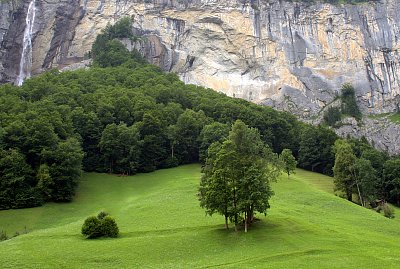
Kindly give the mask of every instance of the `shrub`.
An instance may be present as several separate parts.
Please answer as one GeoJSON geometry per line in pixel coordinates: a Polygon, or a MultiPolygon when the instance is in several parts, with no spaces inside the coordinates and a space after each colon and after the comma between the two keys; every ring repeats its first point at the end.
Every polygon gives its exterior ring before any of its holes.
{"type": "Polygon", "coordinates": [[[112,237],[114,238],[118,236],[119,232],[118,226],[113,218],[108,215],[108,213],[101,211],[97,217],[93,216],[88,217],[85,221],[82,227],[81,231],[83,235],[90,239],[101,237],[112,237]]]}
{"type": "Polygon", "coordinates": [[[88,238],[95,238],[100,237],[102,236],[101,229],[101,225],[100,221],[97,217],[91,216],[86,219],[82,227],[82,231],[81,229],[82,234],[86,236],[88,238]]]}
{"type": "Polygon", "coordinates": [[[337,107],[329,107],[326,112],[325,112],[323,117],[326,124],[332,127],[339,121],[341,120],[341,112],[339,108],[337,107]]]}
{"type": "Polygon", "coordinates": [[[355,95],[355,91],[352,85],[350,84],[344,84],[342,87],[341,91],[342,91],[341,97],[342,103],[342,108],[341,106],[342,113],[353,117],[357,119],[358,120],[360,120],[362,116],[361,112],[358,107],[355,95]]]}
{"type": "Polygon", "coordinates": [[[101,211],[97,216],[98,219],[101,220],[105,218],[105,217],[109,215],[107,212],[101,211]]]}
{"type": "Polygon", "coordinates": [[[391,219],[394,218],[394,212],[393,208],[386,203],[383,206],[383,208],[384,216],[391,219]]]}
{"type": "Polygon", "coordinates": [[[106,216],[103,220],[101,226],[103,235],[107,237],[111,237],[114,238],[118,236],[119,230],[115,221],[112,217],[108,216],[106,216]]]}
{"type": "Polygon", "coordinates": [[[0,233],[0,241],[3,241],[9,239],[5,231],[1,230],[0,233]]]}

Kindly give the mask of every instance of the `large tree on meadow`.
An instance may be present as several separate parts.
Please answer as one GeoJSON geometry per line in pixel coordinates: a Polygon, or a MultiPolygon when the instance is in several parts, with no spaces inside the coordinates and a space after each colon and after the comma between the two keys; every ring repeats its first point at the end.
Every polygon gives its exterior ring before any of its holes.
{"type": "Polygon", "coordinates": [[[209,149],[204,172],[200,186],[199,197],[201,206],[206,209],[206,213],[211,214],[218,213],[225,216],[226,226],[228,218],[235,224],[235,231],[242,217],[244,222],[246,231],[249,224],[253,221],[255,212],[266,214],[269,204],[269,199],[273,194],[270,186],[270,182],[276,180],[280,173],[280,168],[277,156],[271,150],[261,139],[258,130],[254,128],[250,128],[238,119],[234,124],[229,135],[228,139],[221,144],[212,144],[209,149]]]}

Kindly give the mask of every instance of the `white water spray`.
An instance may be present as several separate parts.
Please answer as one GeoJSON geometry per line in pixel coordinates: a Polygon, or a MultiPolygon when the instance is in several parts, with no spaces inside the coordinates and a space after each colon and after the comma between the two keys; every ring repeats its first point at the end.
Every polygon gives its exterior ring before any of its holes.
{"type": "Polygon", "coordinates": [[[24,31],[23,42],[23,48],[21,56],[20,64],[19,69],[19,74],[15,83],[19,86],[21,86],[26,78],[28,78],[31,76],[32,58],[32,42],[33,28],[35,20],[36,12],[36,0],[31,0],[28,9],[26,19],[26,26],[24,31]]]}

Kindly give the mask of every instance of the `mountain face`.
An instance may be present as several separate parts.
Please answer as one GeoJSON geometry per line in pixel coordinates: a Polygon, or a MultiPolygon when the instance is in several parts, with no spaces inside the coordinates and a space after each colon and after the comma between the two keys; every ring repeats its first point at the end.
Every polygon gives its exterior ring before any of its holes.
{"type": "MultiPolygon", "coordinates": [[[[87,58],[96,35],[109,23],[113,23],[124,16],[130,16],[133,20],[135,34],[141,37],[134,41],[126,40],[125,44],[142,52],[148,60],[167,71],[176,72],[183,81],[212,88],[226,94],[291,112],[305,119],[316,118],[324,108],[332,104],[344,83],[349,82],[355,87],[359,104],[363,112],[374,114],[397,111],[400,107],[400,1],[390,0],[353,5],[336,5],[277,0],[89,0],[5,0],[0,5],[0,82],[16,82],[24,69],[35,75],[50,68],[62,68],[81,62],[87,58]],[[21,61],[25,56],[31,63],[28,67],[22,66],[26,61],[21,61]],[[34,8],[34,22],[32,23],[32,1],[34,8]],[[27,41],[31,40],[31,47],[25,45],[27,41]],[[31,32],[26,30],[31,24],[31,32]]],[[[400,153],[400,127],[388,122],[371,133],[371,128],[377,124],[372,120],[366,120],[366,127],[350,124],[341,129],[340,133],[366,134],[379,148],[400,153]]]]}

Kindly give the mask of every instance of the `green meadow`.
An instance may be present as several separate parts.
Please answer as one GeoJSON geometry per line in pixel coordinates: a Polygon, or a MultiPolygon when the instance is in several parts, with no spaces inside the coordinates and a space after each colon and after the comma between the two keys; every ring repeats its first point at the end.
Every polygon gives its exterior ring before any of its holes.
{"type": "Polygon", "coordinates": [[[9,240],[0,242],[0,268],[400,268],[400,238],[399,219],[390,220],[372,211],[353,204],[333,195],[332,178],[301,170],[289,177],[282,175],[278,182],[272,185],[275,195],[270,201],[271,207],[267,216],[258,215],[259,221],[252,225],[248,233],[224,230],[224,219],[220,216],[207,217],[199,206],[196,195],[200,177],[200,165],[188,165],[180,167],[127,177],[121,177],[104,174],[88,173],[83,175],[76,197],[72,203],[64,204],[50,203],[38,208],[0,211],[0,230],[5,230],[10,237],[17,231],[21,233],[27,232],[9,240]],[[96,214],[103,209],[116,218],[121,234],[117,239],[105,239],[87,240],[80,233],[81,225],[87,216],[96,214]]]}

